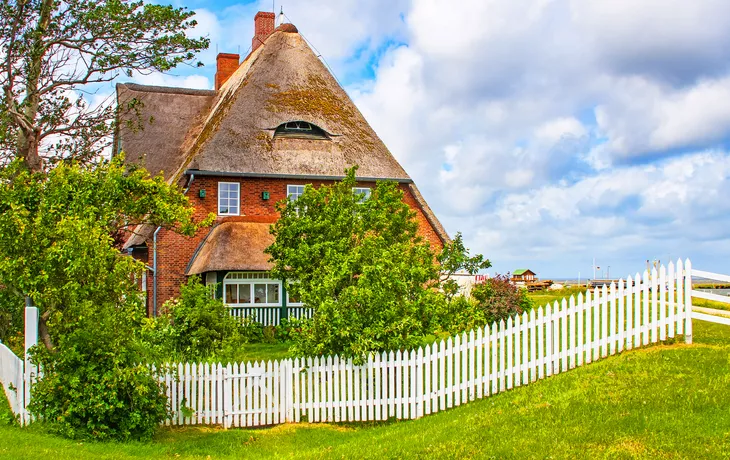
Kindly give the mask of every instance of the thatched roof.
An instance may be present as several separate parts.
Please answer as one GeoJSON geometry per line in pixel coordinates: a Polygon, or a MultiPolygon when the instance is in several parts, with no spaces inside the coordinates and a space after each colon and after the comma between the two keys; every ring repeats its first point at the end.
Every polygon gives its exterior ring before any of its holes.
{"type": "MultiPolygon", "coordinates": [[[[134,133],[126,127],[121,133],[121,149],[126,152],[128,161],[141,163],[153,173],[164,171],[166,179],[178,179],[185,170],[198,170],[211,172],[341,176],[346,168],[359,164],[359,176],[386,179],[409,179],[408,175],[394,158],[339,84],[293,26],[288,25],[279,28],[256,50],[246,59],[219,91],[191,90],[124,84],[117,85],[118,101],[121,107],[134,97],[144,104],[141,110],[145,128],[134,133]],[[329,139],[274,138],[274,130],[284,122],[302,120],[315,124],[329,134],[329,139]]],[[[134,118],[134,113],[127,113],[124,119],[134,118]]]]}
{"type": "Polygon", "coordinates": [[[200,246],[190,263],[185,275],[191,275],[214,271],[248,270],[257,271],[269,271],[273,266],[269,261],[269,256],[262,251],[274,242],[274,238],[269,232],[270,223],[244,222],[225,222],[214,227],[200,246]]]}
{"type": "Polygon", "coordinates": [[[143,165],[153,176],[163,172],[167,180],[176,172],[188,153],[183,144],[190,132],[200,128],[209,111],[215,96],[215,91],[140,85],[129,83],[119,83],[117,87],[117,103],[122,111],[119,136],[118,151],[124,151],[126,155],[126,162],[143,165]],[[140,102],[136,109],[126,109],[126,104],[134,100],[140,102]]]}
{"type": "Polygon", "coordinates": [[[235,173],[270,173],[337,176],[350,166],[358,164],[360,176],[379,178],[408,178],[407,174],[391,154],[344,91],[298,33],[277,30],[245,61],[220,90],[202,133],[192,148],[188,169],[235,173]],[[303,120],[317,125],[331,135],[329,140],[274,138],[274,130],[284,122],[303,120]]]}
{"type": "MultiPolygon", "coordinates": [[[[359,164],[358,177],[370,180],[388,179],[411,183],[411,179],[370,126],[344,90],[292,24],[284,24],[275,30],[263,44],[250,54],[218,91],[187,90],[124,84],[117,85],[118,101],[121,107],[133,97],[143,101],[142,118],[147,120],[143,130],[133,132],[125,128],[120,131],[120,145],[127,155],[127,161],[141,163],[154,174],[162,171],[169,182],[179,181],[185,174],[213,175],[326,177],[333,178],[342,177],[346,168],[359,164]],[[327,139],[311,139],[273,136],[277,127],[291,121],[305,121],[320,127],[327,135],[327,139]]],[[[417,200],[443,241],[450,239],[414,186],[417,200]]]]}

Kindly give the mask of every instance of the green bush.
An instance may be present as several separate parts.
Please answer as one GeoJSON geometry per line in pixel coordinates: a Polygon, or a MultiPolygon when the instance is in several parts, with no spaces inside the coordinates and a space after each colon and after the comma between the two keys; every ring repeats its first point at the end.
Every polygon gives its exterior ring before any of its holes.
{"type": "Polygon", "coordinates": [[[156,361],[194,361],[215,359],[222,360],[235,355],[236,349],[247,343],[260,342],[265,339],[262,325],[247,318],[238,318],[231,316],[227,308],[221,300],[213,298],[208,287],[204,286],[197,277],[193,276],[181,288],[180,297],[165,302],[162,309],[162,315],[158,318],[145,320],[142,330],[143,340],[148,343],[150,359],[156,361]]]}
{"type": "Polygon", "coordinates": [[[236,318],[239,323],[240,333],[245,344],[246,343],[260,343],[264,341],[263,325],[248,317],[244,318],[236,318]]]}
{"type": "Polygon", "coordinates": [[[275,336],[278,341],[284,343],[292,341],[294,335],[301,331],[302,324],[302,320],[296,319],[298,318],[283,318],[280,320],[280,324],[276,327],[275,336]]]}
{"type": "Polygon", "coordinates": [[[42,367],[42,376],[33,387],[29,409],[35,415],[46,422],[61,435],[77,439],[94,438],[98,440],[112,440],[149,439],[167,414],[167,400],[162,386],[154,372],[141,363],[142,357],[132,331],[138,326],[138,312],[142,311],[140,305],[110,306],[83,309],[84,314],[74,315],[74,321],[70,321],[69,310],[63,321],[73,322],[73,327],[62,327],[57,346],[52,352],[41,346],[34,347],[32,356],[35,363],[42,367]]]}

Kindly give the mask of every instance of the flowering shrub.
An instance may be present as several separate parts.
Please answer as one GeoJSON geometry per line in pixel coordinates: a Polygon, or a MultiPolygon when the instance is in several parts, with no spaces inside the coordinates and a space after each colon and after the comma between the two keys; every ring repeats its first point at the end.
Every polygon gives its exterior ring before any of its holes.
{"type": "Polygon", "coordinates": [[[455,297],[444,305],[441,313],[439,322],[441,329],[454,334],[480,327],[521,314],[532,309],[533,305],[525,289],[521,289],[512,284],[507,275],[498,275],[472,287],[470,297],[459,296],[455,297]]]}

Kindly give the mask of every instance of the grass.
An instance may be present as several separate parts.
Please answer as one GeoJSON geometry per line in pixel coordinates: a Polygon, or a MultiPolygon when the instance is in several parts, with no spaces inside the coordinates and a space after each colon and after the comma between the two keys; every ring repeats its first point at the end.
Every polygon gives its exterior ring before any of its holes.
{"type": "Polygon", "coordinates": [[[568,298],[571,296],[577,297],[579,293],[585,294],[586,288],[584,287],[566,287],[559,290],[541,290],[528,293],[528,297],[534,302],[534,306],[537,307],[544,306],[555,301],[559,302],[564,298],[568,298]]]}
{"type": "Polygon", "coordinates": [[[730,310],[730,304],[703,299],[693,297],[692,302],[693,306],[715,309],[724,310],[730,310]]]}
{"type": "MultiPolygon", "coordinates": [[[[585,293],[586,289],[585,287],[571,287],[560,290],[551,291],[545,290],[535,291],[527,294],[534,302],[535,307],[544,306],[555,301],[559,302],[564,298],[568,298],[575,295],[576,299],[579,293],[585,293]]],[[[694,306],[724,310],[730,310],[730,304],[693,297],[692,302],[694,306]]]]}
{"type": "Polygon", "coordinates": [[[693,288],[696,289],[726,289],[730,288],[730,283],[718,282],[710,282],[706,283],[693,283],[693,288]]]}
{"type": "Polygon", "coordinates": [[[685,345],[680,341],[629,352],[505,393],[415,421],[357,424],[284,425],[272,428],[223,430],[212,428],[161,429],[151,443],[80,443],[53,436],[42,424],[23,429],[10,425],[0,425],[0,458],[26,459],[43,457],[64,459],[111,458],[117,459],[148,458],[216,459],[241,458],[526,458],[730,458],[730,343],[730,327],[695,321],[695,345],[685,345]]]}
{"type": "Polygon", "coordinates": [[[253,343],[243,345],[235,354],[231,359],[232,362],[241,362],[267,360],[271,360],[284,359],[289,357],[289,351],[290,343],[253,343]]]}

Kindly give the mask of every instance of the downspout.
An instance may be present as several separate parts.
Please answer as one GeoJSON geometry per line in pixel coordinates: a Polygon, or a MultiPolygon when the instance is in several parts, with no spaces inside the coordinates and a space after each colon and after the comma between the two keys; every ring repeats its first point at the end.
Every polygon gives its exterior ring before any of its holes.
{"type": "MultiPolygon", "coordinates": [[[[157,282],[158,276],[157,253],[157,237],[159,232],[162,228],[162,226],[158,226],[153,235],[153,269],[152,267],[153,275],[153,317],[157,317],[157,282]]],[[[183,190],[183,195],[187,194],[194,179],[194,174],[191,174],[187,185],[184,191],[183,190]]]]}
{"type": "Polygon", "coordinates": [[[157,280],[158,276],[157,255],[157,238],[158,234],[162,227],[158,226],[153,235],[153,270],[152,268],[153,276],[153,312],[153,317],[157,317],[157,280]]]}

